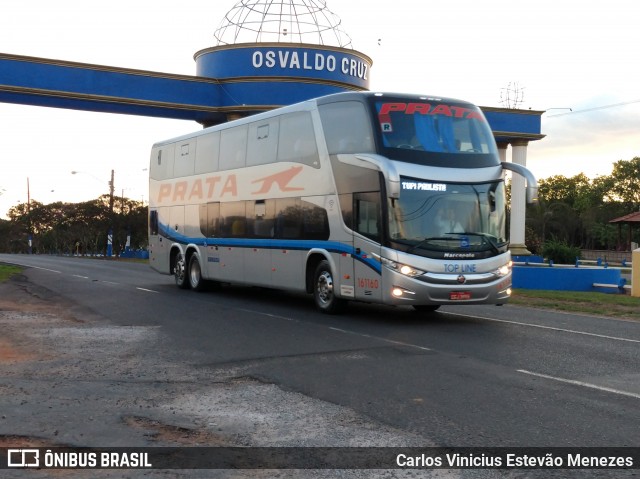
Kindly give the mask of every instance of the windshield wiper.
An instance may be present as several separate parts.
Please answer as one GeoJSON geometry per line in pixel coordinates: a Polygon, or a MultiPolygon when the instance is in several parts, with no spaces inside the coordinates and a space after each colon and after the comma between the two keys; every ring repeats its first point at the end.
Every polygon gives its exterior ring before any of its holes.
{"type": "MultiPolygon", "coordinates": [[[[432,237],[427,237],[417,243],[409,248],[406,253],[410,253],[426,244],[431,241],[438,240],[444,240],[449,241],[453,238],[446,236],[436,236],[432,237]]],[[[457,234],[455,233],[449,233],[452,234],[457,234]]]]}
{"type": "Polygon", "coordinates": [[[432,241],[450,241],[456,239],[456,237],[465,236],[474,236],[483,238],[486,242],[496,254],[501,254],[500,247],[496,241],[494,236],[486,233],[476,232],[452,232],[450,233],[444,233],[444,235],[451,235],[449,236],[439,236],[427,237],[408,248],[407,253],[411,253],[432,241]]]}

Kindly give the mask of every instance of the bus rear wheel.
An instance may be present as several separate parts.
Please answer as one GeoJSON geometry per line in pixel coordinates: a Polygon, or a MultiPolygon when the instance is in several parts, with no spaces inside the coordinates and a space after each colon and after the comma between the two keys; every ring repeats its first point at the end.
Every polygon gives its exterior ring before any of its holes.
{"type": "Polygon", "coordinates": [[[343,311],[346,306],[346,301],[336,296],[334,289],[335,285],[330,265],[328,261],[324,260],[318,264],[314,275],[313,290],[314,300],[317,308],[322,312],[328,314],[337,314],[343,311]]]}
{"type": "Polygon", "coordinates": [[[186,289],[190,286],[187,280],[187,269],[186,262],[184,256],[181,252],[178,252],[175,260],[174,273],[174,279],[177,286],[182,289],[186,289]]]}
{"type": "Polygon", "coordinates": [[[202,277],[202,273],[200,264],[197,255],[193,254],[189,261],[189,267],[188,272],[189,284],[191,288],[195,291],[203,291],[205,288],[205,281],[202,277]]]}

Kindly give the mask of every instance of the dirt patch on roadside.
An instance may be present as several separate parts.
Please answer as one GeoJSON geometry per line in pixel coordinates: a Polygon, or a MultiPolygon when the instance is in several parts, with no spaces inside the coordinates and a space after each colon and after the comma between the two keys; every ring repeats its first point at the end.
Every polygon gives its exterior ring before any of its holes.
{"type": "Polygon", "coordinates": [[[31,352],[25,351],[15,346],[9,342],[7,338],[0,338],[0,362],[5,363],[11,363],[36,359],[37,356],[31,352]]]}
{"type": "Polygon", "coordinates": [[[62,298],[54,295],[48,291],[33,285],[22,275],[15,275],[7,281],[0,284],[0,323],[5,323],[0,340],[0,363],[7,364],[45,359],[50,355],[44,350],[29,342],[20,335],[20,323],[28,324],[37,321],[68,321],[74,323],[84,323],[71,312],[71,306],[62,298]]]}
{"type": "Polygon", "coordinates": [[[225,437],[205,430],[190,429],[162,423],[162,422],[144,417],[135,416],[123,417],[123,421],[127,426],[148,431],[147,434],[150,439],[156,442],[193,446],[221,447],[226,446],[238,446],[225,437]]]}
{"type": "Polygon", "coordinates": [[[63,445],[51,443],[51,442],[41,438],[15,435],[7,435],[5,436],[0,436],[0,448],[27,448],[31,447],[35,448],[46,447],[64,447],[63,445]]]}
{"type": "Polygon", "coordinates": [[[0,283],[0,312],[8,311],[54,315],[62,319],[77,323],[85,322],[76,317],[73,313],[73,304],[64,298],[53,293],[49,290],[39,287],[29,282],[27,278],[23,275],[14,275],[8,281],[0,283]]]}

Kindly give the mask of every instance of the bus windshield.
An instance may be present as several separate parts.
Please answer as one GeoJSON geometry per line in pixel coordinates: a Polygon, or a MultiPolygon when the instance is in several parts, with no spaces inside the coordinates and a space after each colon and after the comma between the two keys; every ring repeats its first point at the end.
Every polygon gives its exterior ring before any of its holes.
{"type": "Polygon", "coordinates": [[[499,164],[495,143],[491,130],[479,108],[469,104],[429,98],[422,98],[418,101],[414,100],[387,98],[380,98],[375,100],[374,106],[377,117],[379,136],[378,144],[386,156],[392,159],[439,166],[468,167],[490,166],[499,164]]]}
{"type": "Polygon", "coordinates": [[[470,255],[490,256],[504,252],[507,248],[505,203],[506,197],[504,182],[500,181],[480,184],[462,184],[444,183],[401,177],[401,197],[390,202],[390,238],[401,250],[429,257],[441,257],[446,252],[466,253],[470,255]]]}

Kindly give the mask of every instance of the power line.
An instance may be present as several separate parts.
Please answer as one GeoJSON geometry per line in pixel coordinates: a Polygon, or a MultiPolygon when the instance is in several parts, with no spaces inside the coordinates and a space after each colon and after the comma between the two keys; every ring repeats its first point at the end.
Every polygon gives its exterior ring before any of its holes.
{"type": "Polygon", "coordinates": [[[547,118],[557,117],[576,114],[589,112],[606,109],[623,106],[636,103],[640,103],[640,99],[630,101],[613,104],[600,106],[586,109],[582,110],[573,111],[551,115],[547,116],[547,118]]]}

